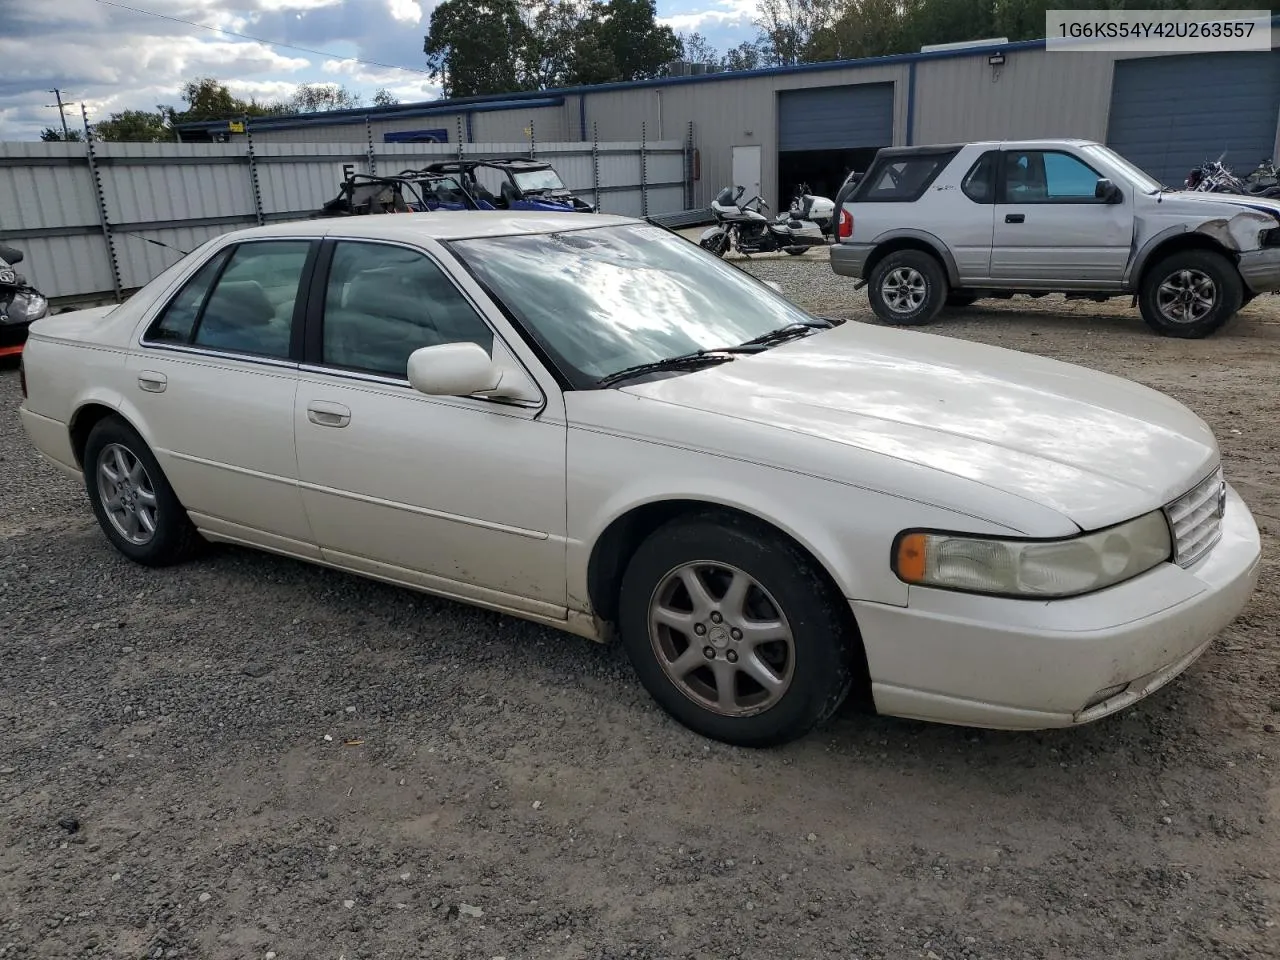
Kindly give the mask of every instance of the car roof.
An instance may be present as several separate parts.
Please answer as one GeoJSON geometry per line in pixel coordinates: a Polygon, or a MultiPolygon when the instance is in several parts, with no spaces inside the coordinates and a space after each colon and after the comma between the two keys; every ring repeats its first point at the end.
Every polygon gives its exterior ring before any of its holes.
{"type": "Polygon", "coordinates": [[[549,233],[597,227],[644,224],[641,220],[615,215],[574,212],[492,211],[439,211],[426,213],[388,214],[292,221],[243,229],[225,236],[238,240],[277,237],[309,237],[339,236],[368,239],[397,239],[411,242],[424,239],[451,240],[526,234],[549,233]]]}
{"type": "Polygon", "coordinates": [[[992,149],[1045,149],[1065,145],[1078,146],[1095,145],[1096,141],[1074,138],[1047,138],[1041,139],[974,141],[966,143],[943,143],[881,148],[879,156],[900,156],[923,155],[959,150],[967,148],[992,149]]]}

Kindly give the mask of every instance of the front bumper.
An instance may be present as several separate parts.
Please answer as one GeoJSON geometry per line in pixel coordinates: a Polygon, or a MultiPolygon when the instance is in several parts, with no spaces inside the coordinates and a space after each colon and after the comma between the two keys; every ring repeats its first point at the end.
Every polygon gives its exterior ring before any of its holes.
{"type": "Polygon", "coordinates": [[[838,275],[861,279],[864,266],[874,247],[869,244],[844,242],[837,242],[831,246],[831,251],[830,255],[833,272],[838,275]]]}
{"type": "Polygon", "coordinates": [[[867,655],[877,711],[885,714],[961,725],[1009,729],[1038,729],[1082,724],[1118,711],[1155,691],[1189,667],[1247,604],[1258,579],[1261,540],[1250,510],[1230,488],[1220,542],[1201,560],[1187,570],[1168,563],[1126,583],[1087,596],[1055,601],[1012,600],[912,587],[905,607],[853,601],[867,655]]]}
{"type": "Polygon", "coordinates": [[[1280,292],[1280,247],[1268,247],[1246,252],[1239,255],[1239,271],[1246,286],[1255,294],[1280,292]]]}

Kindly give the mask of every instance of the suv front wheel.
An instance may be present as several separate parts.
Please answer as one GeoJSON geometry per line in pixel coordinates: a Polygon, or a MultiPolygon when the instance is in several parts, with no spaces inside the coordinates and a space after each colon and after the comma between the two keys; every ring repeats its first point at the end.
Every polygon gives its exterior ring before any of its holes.
{"type": "Polygon", "coordinates": [[[877,263],[871,273],[868,286],[870,302],[875,315],[885,323],[897,325],[919,325],[927,323],[935,317],[947,300],[948,284],[943,268],[936,258],[920,250],[908,249],[890,253],[877,263]]]}
{"type": "Polygon", "coordinates": [[[1169,255],[1147,271],[1142,281],[1139,297],[1140,311],[1147,324],[1162,335],[1182,338],[1204,338],[1222,327],[1242,306],[1244,292],[1242,282],[1233,264],[1221,254],[1205,250],[1187,250],[1169,255]]]}

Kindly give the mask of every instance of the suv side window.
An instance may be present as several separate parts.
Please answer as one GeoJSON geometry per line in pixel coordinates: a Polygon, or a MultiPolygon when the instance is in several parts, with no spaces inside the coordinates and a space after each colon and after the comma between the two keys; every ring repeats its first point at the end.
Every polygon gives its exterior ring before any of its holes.
{"type": "Polygon", "coordinates": [[[1095,195],[1096,184],[1101,175],[1073,155],[1056,151],[1009,151],[1004,154],[1004,169],[1002,202],[1014,204],[1037,203],[1069,203],[1096,202],[1095,195]]]}
{"type": "Polygon", "coordinates": [[[327,365],[405,379],[409,355],[419,348],[453,342],[473,342],[492,353],[493,330],[441,268],[423,253],[395,245],[358,241],[339,241],[335,246],[326,288],[322,332],[322,362],[327,365]]]}
{"type": "Polygon", "coordinates": [[[953,154],[934,154],[891,157],[884,163],[876,163],[864,179],[851,199],[857,202],[913,202],[919,198],[950,160],[953,154]]]}
{"type": "Polygon", "coordinates": [[[981,155],[962,180],[961,189],[975,203],[989,204],[994,203],[997,162],[999,155],[999,151],[991,150],[981,155]]]}

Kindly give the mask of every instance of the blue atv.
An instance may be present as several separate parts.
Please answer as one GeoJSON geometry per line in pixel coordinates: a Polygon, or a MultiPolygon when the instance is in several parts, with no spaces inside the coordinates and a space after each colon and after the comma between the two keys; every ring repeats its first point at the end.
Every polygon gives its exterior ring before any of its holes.
{"type": "Polygon", "coordinates": [[[409,170],[393,176],[357,174],[348,170],[337,197],[326,203],[315,216],[323,218],[392,213],[430,212],[440,210],[477,210],[494,208],[481,204],[454,176],[409,170]]]}
{"type": "Polygon", "coordinates": [[[507,159],[446,160],[428,164],[418,173],[456,178],[483,209],[594,213],[594,206],[573,195],[566,187],[556,171],[549,163],[521,158],[507,159]],[[488,180],[496,183],[498,190],[496,196],[477,176],[477,170],[489,171],[488,180]]]}

